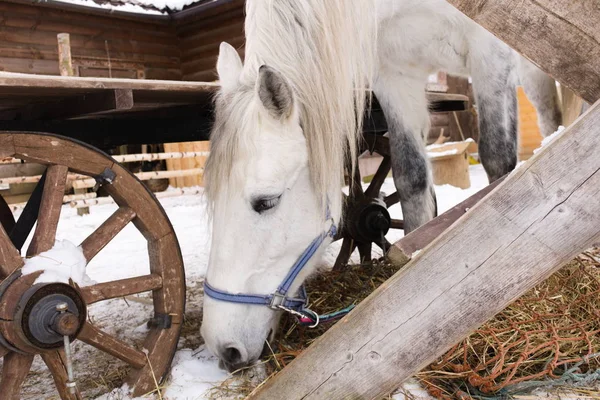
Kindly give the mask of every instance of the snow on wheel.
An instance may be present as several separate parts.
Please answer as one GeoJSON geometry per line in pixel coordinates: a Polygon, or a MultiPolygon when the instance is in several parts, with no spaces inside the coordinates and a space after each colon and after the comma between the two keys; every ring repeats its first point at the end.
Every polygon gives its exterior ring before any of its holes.
{"type": "Polygon", "coordinates": [[[359,154],[367,151],[381,155],[383,159],[366,190],[363,189],[359,168],[356,166],[349,194],[346,199],[343,217],[342,229],[335,238],[342,239],[342,245],[334,265],[334,269],[338,270],[347,264],[354,249],[358,248],[361,262],[367,262],[371,260],[372,245],[373,243],[382,249],[385,254],[391,245],[384,237],[390,229],[403,229],[403,220],[392,219],[387,209],[400,201],[397,192],[384,197],[380,197],[380,190],[391,169],[391,161],[388,137],[382,135],[369,133],[364,135],[364,140],[359,145],[359,154]]]}
{"type": "MultiPolygon", "coordinates": [[[[55,135],[14,132],[0,133],[0,157],[12,157],[48,166],[16,224],[4,217],[0,229],[0,355],[3,359],[0,387],[1,398],[9,400],[19,399],[21,390],[35,355],[39,354],[50,371],[61,399],[81,399],[80,395],[69,379],[68,347],[63,344],[77,339],[123,361],[131,367],[126,380],[135,397],[153,390],[166,373],[175,351],[183,317],[185,298],[185,283],[183,263],[175,233],[163,209],[154,196],[141,182],[109,156],[83,143],[55,135]],[[27,273],[43,263],[39,254],[50,251],[56,257],[66,254],[80,259],[83,266],[94,258],[131,221],[147,241],[150,271],[147,275],[83,286],[67,279],[63,282],[49,282],[39,276],[52,276],[50,270],[27,273]],[[68,172],[95,177],[120,207],[74,250],[62,248],[55,241],[68,172]],[[153,317],[148,321],[148,329],[142,344],[134,346],[115,336],[101,330],[86,317],[88,306],[94,303],[145,292],[152,292],[153,317]],[[20,252],[35,224],[35,231],[26,252],[28,259],[24,262],[20,252]]],[[[64,276],[65,271],[56,270],[56,276],[64,276]]]]}

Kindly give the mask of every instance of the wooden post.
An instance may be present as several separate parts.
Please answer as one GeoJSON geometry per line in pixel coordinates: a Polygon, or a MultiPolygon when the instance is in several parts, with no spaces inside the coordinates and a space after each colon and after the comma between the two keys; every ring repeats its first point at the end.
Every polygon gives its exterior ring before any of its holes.
{"type": "Polygon", "coordinates": [[[59,66],[60,76],[75,76],[74,71],[72,63],[71,51],[70,40],[70,35],[67,33],[61,33],[57,35],[58,44],[59,66]]]}
{"type": "Polygon", "coordinates": [[[501,184],[413,259],[313,344],[274,378],[266,382],[250,399],[336,399],[381,398],[395,389],[405,380],[433,361],[502,309],[600,238],[600,159],[597,155],[600,145],[600,101],[549,144],[505,179],[501,184]]]}
{"type": "Polygon", "coordinates": [[[600,19],[600,9],[597,0],[566,1],[562,0],[446,0],[462,12],[530,60],[561,83],[565,85],[591,104],[600,98],[600,31],[597,26],[600,19]]]}
{"type": "MultiPolygon", "coordinates": [[[[61,33],[57,34],[58,46],[59,64],[60,76],[73,76],[75,75],[72,62],[70,40],[70,35],[67,33],[61,33]]],[[[90,213],[89,208],[80,208],[76,210],[78,215],[85,215],[90,213]]],[[[74,193],[77,195],[87,193],[87,189],[74,189],[74,193]]]]}

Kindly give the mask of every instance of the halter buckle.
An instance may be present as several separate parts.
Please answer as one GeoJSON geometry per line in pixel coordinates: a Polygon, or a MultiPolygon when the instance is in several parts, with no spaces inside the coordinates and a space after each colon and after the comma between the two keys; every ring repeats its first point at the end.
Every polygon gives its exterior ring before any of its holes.
{"type": "Polygon", "coordinates": [[[286,298],[286,296],[277,292],[271,295],[271,300],[269,306],[271,309],[279,311],[281,310],[280,306],[284,306],[286,298]]]}

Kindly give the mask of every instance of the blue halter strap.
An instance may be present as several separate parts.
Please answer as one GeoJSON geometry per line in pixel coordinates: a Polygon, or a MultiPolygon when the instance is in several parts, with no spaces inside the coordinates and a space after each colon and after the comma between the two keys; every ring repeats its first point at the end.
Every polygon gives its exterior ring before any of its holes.
{"type": "Polygon", "coordinates": [[[298,316],[303,324],[310,324],[314,326],[319,323],[319,316],[311,310],[307,308],[308,300],[304,286],[300,286],[300,292],[298,297],[288,297],[288,293],[296,278],[318,250],[327,237],[335,237],[337,230],[335,223],[332,218],[330,212],[328,204],[326,210],[326,222],[331,221],[329,229],[323,232],[313,240],[296,261],[280,285],[274,293],[267,295],[232,293],[218,289],[210,285],[206,279],[204,282],[204,293],[208,296],[216,300],[234,303],[252,305],[260,305],[267,306],[275,310],[281,310],[289,312],[298,316]]]}

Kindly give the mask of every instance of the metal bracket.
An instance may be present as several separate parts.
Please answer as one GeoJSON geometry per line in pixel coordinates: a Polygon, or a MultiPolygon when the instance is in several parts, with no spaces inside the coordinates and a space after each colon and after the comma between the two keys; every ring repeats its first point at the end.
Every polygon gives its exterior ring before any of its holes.
{"type": "Polygon", "coordinates": [[[269,306],[272,309],[276,310],[280,310],[280,306],[283,306],[285,302],[286,298],[286,296],[276,292],[271,295],[271,300],[269,306]]]}
{"type": "Polygon", "coordinates": [[[104,184],[111,184],[113,183],[115,178],[116,178],[116,173],[109,168],[107,166],[101,174],[94,177],[96,181],[96,185],[94,186],[93,191],[97,191],[100,186],[104,184]]]}
{"type": "Polygon", "coordinates": [[[149,320],[147,324],[148,328],[154,328],[167,329],[171,328],[172,322],[172,317],[168,314],[155,313],[154,317],[149,320]]]}

